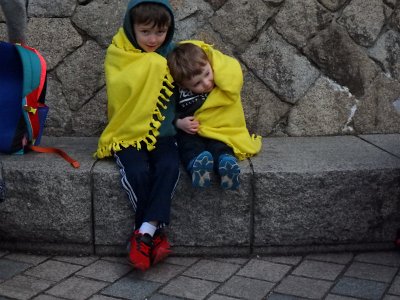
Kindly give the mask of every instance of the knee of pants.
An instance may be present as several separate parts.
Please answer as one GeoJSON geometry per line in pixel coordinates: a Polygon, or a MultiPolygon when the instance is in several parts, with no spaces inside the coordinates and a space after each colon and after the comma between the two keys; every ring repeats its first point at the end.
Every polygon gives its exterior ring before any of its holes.
{"type": "Polygon", "coordinates": [[[144,181],[148,179],[149,177],[149,169],[147,166],[141,165],[140,164],[138,165],[132,166],[128,168],[125,167],[124,169],[126,176],[131,183],[137,182],[140,181],[144,181]]]}
{"type": "Polygon", "coordinates": [[[167,160],[162,161],[164,162],[160,162],[156,169],[157,169],[157,171],[163,174],[168,174],[169,177],[176,176],[174,177],[178,176],[179,172],[179,161],[167,160]]]}

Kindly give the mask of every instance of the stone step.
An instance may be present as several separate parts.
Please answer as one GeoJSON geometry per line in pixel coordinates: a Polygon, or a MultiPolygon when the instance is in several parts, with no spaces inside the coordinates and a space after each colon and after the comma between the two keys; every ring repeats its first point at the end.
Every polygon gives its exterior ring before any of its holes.
{"type": "MultiPolygon", "coordinates": [[[[393,240],[400,223],[400,134],[381,135],[265,138],[262,152],[254,158],[241,162],[241,189],[237,191],[223,191],[219,188],[217,178],[213,178],[215,184],[207,189],[196,189],[191,187],[189,178],[183,170],[172,205],[171,225],[168,232],[176,254],[189,255],[210,255],[289,254],[304,252],[379,249],[393,249],[393,240]]],[[[80,169],[74,169],[62,159],[52,154],[1,155],[1,175],[7,186],[6,200],[0,204],[0,248],[4,249],[73,254],[117,255],[125,253],[126,242],[132,230],[133,214],[126,196],[121,188],[119,171],[112,159],[96,161],[92,156],[96,148],[97,138],[77,137],[44,137],[41,145],[58,147],[64,150],[81,163],[80,169]]]]}

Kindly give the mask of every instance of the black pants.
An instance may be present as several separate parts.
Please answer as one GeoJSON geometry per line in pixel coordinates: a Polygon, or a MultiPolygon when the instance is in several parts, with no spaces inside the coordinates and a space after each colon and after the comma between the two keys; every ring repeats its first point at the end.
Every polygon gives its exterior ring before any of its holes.
{"type": "Polygon", "coordinates": [[[217,140],[202,137],[196,134],[194,135],[190,134],[178,129],[177,138],[179,150],[179,155],[184,167],[187,170],[190,161],[204,151],[209,151],[213,157],[215,170],[218,168],[218,160],[221,154],[228,154],[234,156],[233,150],[228,146],[224,143],[217,140]]]}
{"type": "Polygon", "coordinates": [[[135,228],[139,228],[143,222],[155,221],[159,221],[159,227],[163,227],[169,223],[171,202],[179,177],[179,156],[176,141],[174,137],[164,137],[158,139],[154,150],[148,151],[144,146],[140,151],[133,147],[124,148],[114,155],[117,163],[120,168],[122,186],[126,192],[135,212],[135,228]]]}

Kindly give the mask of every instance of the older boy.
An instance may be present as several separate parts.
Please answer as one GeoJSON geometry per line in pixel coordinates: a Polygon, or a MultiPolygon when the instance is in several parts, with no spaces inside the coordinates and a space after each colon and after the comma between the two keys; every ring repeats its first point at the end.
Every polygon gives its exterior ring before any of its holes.
{"type": "Polygon", "coordinates": [[[176,132],[172,123],[174,118],[174,103],[172,97],[172,79],[168,71],[165,55],[169,52],[174,31],[174,17],[168,1],[157,0],[147,1],[132,0],[128,5],[123,26],[114,37],[107,51],[105,62],[105,67],[108,101],[108,111],[109,123],[100,137],[96,154],[98,158],[113,156],[120,169],[122,186],[127,193],[135,212],[135,229],[130,241],[129,259],[135,268],[145,270],[170,254],[170,245],[161,229],[169,224],[171,200],[179,177],[179,157],[174,136],[176,132]]]}
{"type": "Polygon", "coordinates": [[[240,170],[237,160],[252,156],[260,151],[261,145],[261,137],[250,136],[247,130],[240,97],[240,93],[243,81],[240,65],[236,60],[219,52],[211,46],[199,41],[188,41],[180,44],[168,55],[168,64],[171,74],[179,88],[179,98],[177,104],[177,118],[175,123],[178,130],[177,138],[182,162],[192,177],[192,184],[196,187],[205,187],[210,185],[210,173],[213,169],[220,175],[222,188],[226,190],[235,190],[239,188],[239,180],[240,170]]]}

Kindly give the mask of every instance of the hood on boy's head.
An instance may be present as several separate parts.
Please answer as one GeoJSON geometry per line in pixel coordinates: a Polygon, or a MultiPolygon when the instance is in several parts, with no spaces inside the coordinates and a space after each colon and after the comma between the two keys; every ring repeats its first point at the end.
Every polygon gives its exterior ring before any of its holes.
{"type": "Polygon", "coordinates": [[[123,28],[125,33],[129,40],[136,48],[140,48],[137,42],[133,32],[133,23],[130,17],[130,13],[131,9],[140,4],[145,3],[157,3],[165,6],[171,15],[171,25],[167,34],[164,44],[155,52],[165,55],[168,51],[170,47],[174,33],[174,27],[175,27],[173,10],[168,0],[130,0],[124,18],[123,28]]]}

